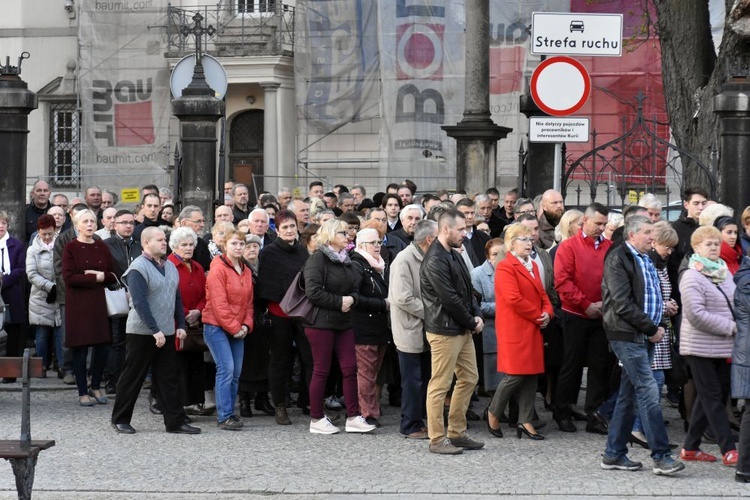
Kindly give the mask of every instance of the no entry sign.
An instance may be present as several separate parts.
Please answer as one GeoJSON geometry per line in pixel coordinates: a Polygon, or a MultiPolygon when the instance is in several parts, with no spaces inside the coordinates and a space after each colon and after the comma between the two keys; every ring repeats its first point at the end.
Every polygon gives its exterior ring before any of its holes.
{"type": "Polygon", "coordinates": [[[587,101],[591,91],[591,80],[585,67],[575,59],[563,55],[546,59],[536,68],[532,76],[530,87],[532,98],[539,108],[546,113],[553,116],[567,116],[579,110],[587,101]]]}

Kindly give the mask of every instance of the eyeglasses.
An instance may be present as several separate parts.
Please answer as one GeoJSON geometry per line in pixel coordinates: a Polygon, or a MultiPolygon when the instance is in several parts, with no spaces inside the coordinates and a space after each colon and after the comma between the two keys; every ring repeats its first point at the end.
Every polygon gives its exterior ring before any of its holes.
{"type": "Polygon", "coordinates": [[[532,242],[532,238],[527,236],[524,236],[516,238],[516,241],[519,241],[525,243],[530,243],[532,242]]]}
{"type": "Polygon", "coordinates": [[[348,235],[348,232],[346,231],[338,231],[334,234],[346,236],[348,235]]]}
{"type": "Polygon", "coordinates": [[[365,244],[370,244],[377,247],[382,246],[383,242],[382,240],[374,240],[376,241],[362,242],[365,244]]]}
{"type": "Polygon", "coordinates": [[[124,225],[135,225],[135,222],[133,221],[117,221],[119,222],[115,222],[115,224],[124,225]]]}

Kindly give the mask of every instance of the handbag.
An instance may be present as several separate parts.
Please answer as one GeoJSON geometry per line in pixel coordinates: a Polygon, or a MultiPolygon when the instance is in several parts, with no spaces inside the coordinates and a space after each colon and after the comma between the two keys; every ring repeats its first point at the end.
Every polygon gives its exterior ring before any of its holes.
{"type": "Polygon", "coordinates": [[[684,360],[679,353],[673,342],[669,342],[669,350],[672,366],[672,368],[664,371],[665,379],[665,384],[669,386],[682,386],[686,384],[688,380],[688,372],[684,360]]]}
{"type": "Polygon", "coordinates": [[[186,330],[187,336],[181,341],[175,337],[175,346],[177,351],[184,352],[205,352],[209,350],[207,345],[206,345],[202,327],[198,326],[199,327],[188,327],[186,330]]]}
{"type": "Polygon", "coordinates": [[[117,318],[127,316],[130,309],[128,301],[126,288],[120,280],[112,273],[116,280],[117,284],[115,289],[105,288],[105,294],[108,316],[112,318],[117,318]]]}
{"type": "Polygon", "coordinates": [[[320,309],[313,304],[305,294],[303,273],[301,269],[297,274],[286,292],[279,305],[282,310],[288,317],[300,320],[308,324],[313,324],[320,309]]]}

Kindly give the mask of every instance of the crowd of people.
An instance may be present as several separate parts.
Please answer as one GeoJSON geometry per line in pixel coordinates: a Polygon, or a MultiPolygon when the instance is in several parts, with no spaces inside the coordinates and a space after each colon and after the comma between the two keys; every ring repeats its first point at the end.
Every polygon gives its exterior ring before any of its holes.
{"type": "Polygon", "coordinates": [[[337,185],[327,192],[322,182],[312,182],[305,196],[286,188],[253,199],[246,184],[227,182],[224,203],[207,215],[194,205],[176,210],[170,190],[146,185],[136,210],[117,208],[116,195],[90,186],[80,200],[52,194],[46,181],[35,182],[27,208],[25,235],[8,235],[8,214],[0,212],[0,259],[8,355],[18,355],[32,340],[46,370],[54,370],[65,383],[77,385],[80,406],[105,405],[114,396],[111,424],[119,433],[133,434],[132,414],[143,386],[149,390],[149,409],[163,418],[167,432],[197,434],[192,417],[216,414],[218,428],[236,432],[255,411],[274,417],[278,425],[292,425],[288,409],[295,405],[308,417],[311,434],[369,433],[381,426],[381,400],[400,408],[399,434],[408,439],[429,440],[429,452],[452,455],[484,447],[484,442],[467,434],[467,420],[484,420],[489,439],[503,438],[502,424],[509,424],[519,439],[545,440],[536,406],[539,399],[562,432],[577,432],[576,421],[585,422],[585,432],[607,436],[600,466],[608,470],[639,470],[644,465],[627,457],[628,444],[650,449],[655,475],[672,475],[684,469],[686,461],[717,462],[736,468],[735,480],[750,483],[750,413],[737,408],[750,393],[750,206],[737,219],[732,208],[710,201],[706,191],[694,186],[683,193],[684,211],[676,222],[661,221],[662,207],[657,195],[647,194],[620,213],[598,203],[566,212],[562,194],[550,189],[533,200],[491,187],[485,193],[420,193],[409,179],[368,197],[365,187],[337,185]],[[686,432],[682,445],[670,443],[661,406],[664,402],[679,408],[686,432]],[[305,301],[307,321],[290,312],[289,298],[297,294],[305,301]],[[700,450],[702,442],[717,442],[721,457],[700,450]],[[123,293],[129,301],[125,311],[115,311],[114,303],[123,293]],[[585,367],[587,380],[582,410],[577,406],[585,367]],[[483,412],[476,406],[480,396],[491,398],[483,412]]]}

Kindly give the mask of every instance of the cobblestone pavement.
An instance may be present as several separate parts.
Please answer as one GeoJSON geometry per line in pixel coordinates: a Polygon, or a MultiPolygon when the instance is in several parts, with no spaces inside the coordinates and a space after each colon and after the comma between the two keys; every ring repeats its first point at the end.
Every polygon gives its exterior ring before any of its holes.
{"type": "MultiPolygon", "coordinates": [[[[648,452],[634,447],[629,457],[644,462],[644,469],[637,472],[605,471],[598,466],[606,437],[585,433],[583,424],[578,422],[579,433],[562,434],[539,402],[540,416],[550,422],[541,432],[548,437],[543,441],[518,440],[506,426],[504,439],[493,439],[484,428],[484,422],[472,422],[469,434],[486,442],[485,449],[453,457],[428,454],[426,441],[409,441],[398,436],[398,409],[384,406],[383,427],[374,435],[312,435],[307,430],[308,420],[296,409],[290,411],[294,426],[277,426],[272,417],[256,416],[245,420],[245,429],[239,432],[218,431],[214,417],[197,417],[195,422],[204,432],[196,436],[166,434],[160,417],[148,413],[145,391],[141,396],[132,424],[139,431],[134,435],[118,435],[110,426],[111,403],[90,408],[79,407],[74,391],[52,379],[32,381],[32,436],[36,439],[56,439],[57,446],[40,454],[33,493],[35,499],[165,499],[266,498],[272,495],[297,499],[350,499],[366,495],[374,499],[484,498],[495,496],[529,499],[668,497],[672,498],[750,496],[750,487],[733,482],[734,470],[718,464],[688,464],[685,472],[675,478],[654,477],[648,452]]],[[[20,427],[20,383],[0,387],[0,439],[17,439],[20,427]]],[[[0,464],[0,499],[16,499],[13,476],[8,463],[0,464]]],[[[665,407],[665,417],[675,423],[668,428],[673,442],[680,443],[684,433],[675,410],[665,407]]],[[[479,414],[488,401],[483,399],[473,405],[479,414]]],[[[704,445],[704,451],[718,453],[717,445],[704,445]]]]}

